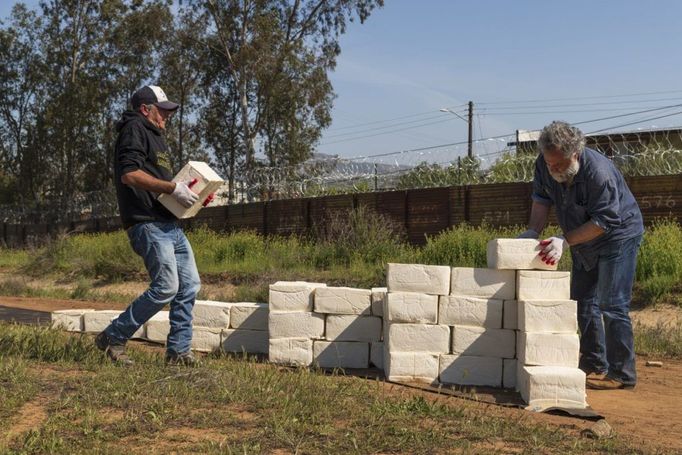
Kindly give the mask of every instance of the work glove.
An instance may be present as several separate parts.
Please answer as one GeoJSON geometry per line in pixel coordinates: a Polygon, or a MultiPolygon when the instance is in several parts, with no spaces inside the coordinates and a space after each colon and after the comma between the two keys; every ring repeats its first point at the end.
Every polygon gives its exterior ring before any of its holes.
{"type": "Polygon", "coordinates": [[[192,191],[191,188],[197,181],[197,179],[193,179],[190,183],[180,182],[176,182],[175,188],[171,194],[172,197],[181,205],[186,208],[191,207],[199,198],[198,194],[192,191]]]}
{"type": "Polygon", "coordinates": [[[541,257],[542,261],[549,265],[554,265],[559,262],[563,252],[564,247],[567,246],[567,242],[563,236],[558,236],[556,237],[551,237],[540,242],[542,249],[539,255],[541,257]]]}
{"type": "Polygon", "coordinates": [[[538,239],[539,235],[539,233],[532,229],[528,229],[522,233],[516,238],[519,239],[538,239]]]}

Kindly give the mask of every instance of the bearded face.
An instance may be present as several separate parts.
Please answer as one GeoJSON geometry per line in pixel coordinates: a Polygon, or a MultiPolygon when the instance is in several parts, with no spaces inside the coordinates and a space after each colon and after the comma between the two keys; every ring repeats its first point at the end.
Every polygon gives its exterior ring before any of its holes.
{"type": "Polygon", "coordinates": [[[567,157],[564,154],[560,149],[554,149],[543,152],[543,156],[550,174],[557,182],[562,183],[571,182],[580,169],[578,154],[574,153],[567,157]]]}

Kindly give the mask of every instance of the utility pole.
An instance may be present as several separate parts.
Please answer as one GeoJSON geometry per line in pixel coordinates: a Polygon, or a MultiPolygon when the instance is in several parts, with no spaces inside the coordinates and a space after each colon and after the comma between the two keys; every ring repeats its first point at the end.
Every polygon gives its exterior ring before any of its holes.
{"type": "Polygon", "coordinates": [[[468,157],[473,159],[473,102],[469,100],[468,105],[468,157]]]}

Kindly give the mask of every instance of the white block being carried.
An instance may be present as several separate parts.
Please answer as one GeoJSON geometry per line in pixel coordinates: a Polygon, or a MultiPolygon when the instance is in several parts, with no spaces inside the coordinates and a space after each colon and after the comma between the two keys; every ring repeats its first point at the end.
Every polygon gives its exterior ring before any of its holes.
{"type": "Polygon", "coordinates": [[[327,314],[356,314],[371,315],[371,291],[368,289],[362,289],[343,287],[325,287],[318,289],[315,293],[315,302],[314,304],[315,312],[327,314]]]}
{"type": "Polygon", "coordinates": [[[388,323],[387,339],[384,340],[385,346],[389,352],[420,352],[441,354],[449,352],[450,330],[449,326],[425,324],[400,324],[388,323]]]}
{"type": "Polygon", "coordinates": [[[111,321],[120,315],[122,311],[116,310],[102,310],[98,311],[87,312],[83,314],[83,328],[86,333],[97,333],[101,332],[110,325],[111,321]]]}
{"type": "Polygon", "coordinates": [[[315,340],[313,346],[313,363],[321,368],[368,368],[369,364],[369,353],[370,347],[369,343],[364,342],[326,341],[319,341],[315,340]]]}
{"type": "Polygon", "coordinates": [[[370,345],[370,366],[373,366],[379,369],[384,369],[384,342],[372,342],[370,345]]]}
{"type": "Polygon", "coordinates": [[[518,300],[504,300],[503,307],[503,328],[505,329],[518,330],[518,300]]]}
{"type": "Polygon", "coordinates": [[[236,303],[231,306],[230,313],[230,327],[234,329],[261,330],[268,330],[268,322],[269,308],[268,304],[262,303],[236,303]]]}
{"type": "Polygon", "coordinates": [[[191,190],[198,194],[199,198],[191,207],[187,208],[183,206],[174,198],[169,194],[161,194],[157,199],[174,215],[180,219],[191,218],[203,208],[203,204],[210,194],[214,193],[221,187],[224,182],[222,178],[214,171],[210,167],[207,163],[198,161],[189,161],[178,173],[172,180],[174,182],[182,182],[189,185],[192,182],[191,190]]]}
{"type": "Polygon", "coordinates": [[[573,300],[522,300],[518,302],[518,329],[522,331],[531,332],[566,333],[575,333],[578,331],[577,316],[577,302],[573,300]]]}
{"type": "Polygon", "coordinates": [[[481,268],[452,267],[450,295],[467,296],[504,300],[509,299],[515,299],[516,271],[510,270],[500,270],[481,268]]]}
{"type": "Polygon", "coordinates": [[[83,314],[87,312],[93,312],[96,310],[90,309],[67,309],[65,310],[58,310],[51,312],[51,327],[73,332],[84,332],[83,319],[83,314]]]}
{"type": "Polygon", "coordinates": [[[386,287],[380,287],[376,288],[371,288],[371,311],[372,315],[377,316],[383,317],[383,308],[385,304],[386,294],[387,296],[388,291],[386,287]]]}
{"type": "Polygon", "coordinates": [[[464,325],[498,329],[502,328],[503,310],[503,301],[496,299],[487,299],[472,297],[468,297],[449,295],[451,296],[440,296],[439,301],[439,306],[438,323],[444,325],[464,325]]]}
{"type": "Polygon", "coordinates": [[[325,339],[332,341],[351,341],[372,342],[381,340],[382,326],[382,319],[374,316],[338,315],[329,314],[326,319],[325,339]]]}
{"type": "Polygon", "coordinates": [[[386,321],[394,322],[417,323],[427,323],[436,324],[438,321],[438,295],[409,292],[389,292],[386,297],[386,304],[384,317],[386,321]]]}
{"type": "Polygon", "coordinates": [[[432,294],[439,295],[445,295],[449,294],[450,286],[450,268],[446,266],[389,263],[387,267],[387,288],[389,292],[411,292],[432,294]]]}
{"type": "Polygon", "coordinates": [[[280,338],[276,339],[270,338],[268,354],[270,363],[297,366],[308,366],[312,364],[313,358],[313,340],[306,338],[280,338]]]}
{"type": "Polygon", "coordinates": [[[193,327],[192,336],[191,349],[202,352],[211,352],[220,349],[221,345],[221,329],[202,327],[193,327]]]}
{"type": "Polygon", "coordinates": [[[488,242],[487,247],[487,267],[492,269],[529,270],[556,270],[559,264],[549,265],[544,263],[538,255],[542,249],[539,240],[533,239],[493,239],[488,242]]]}
{"type": "Polygon", "coordinates": [[[570,272],[550,271],[525,271],[517,271],[517,281],[516,288],[517,300],[570,300],[570,272]]]}
{"type": "Polygon", "coordinates": [[[583,409],[587,407],[585,389],[586,377],[584,372],[577,368],[553,366],[525,366],[519,368],[519,373],[517,379],[517,386],[522,398],[527,405],[526,409],[538,412],[554,407],[574,409],[583,409]]]}
{"type": "Polygon", "coordinates": [[[267,331],[257,330],[249,330],[248,329],[230,329],[222,331],[222,349],[226,352],[257,354],[268,354],[269,338],[267,331]]]}
{"type": "Polygon", "coordinates": [[[268,329],[270,338],[296,338],[321,339],[324,337],[325,323],[325,316],[321,314],[305,312],[281,312],[269,311],[269,318],[268,329]]]}
{"type": "Polygon", "coordinates": [[[501,387],[503,372],[503,359],[499,358],[461,355],[440,355],[440,367],[439,374],[440,382],[448,384],[501,387]]]}
{"type": "Polygon", "coordinates": [[[193,325],[209,328],[226,329],[230,327],[230,310],[233,303],[205,300],[196,300],[193,309],[193,325]]]}
{"type": "Polygon", "coordinates": [[[517,357],[521,365],[553,366],[578,367],[579,355],[579,338],[577,334],[570,334],[562,333],[558,334],[548,333],[524,332],[518,332],[517,349],[517,357]]]}
{"type": "Polygon", "coordinates": [[[463,326],[457,325],[453,327],[452,348],[452,353],[470,356],[490,357],[503,358],[514,358],[516,353],[516,336],[515,331],[502,329],[488,329],[480,327],[463,326]]]}
{"type": "Polygon", "coordinates": [[[439,355],[434,353],[416,352],[386,352],[384,359],[384,367],[385,375],[389,381],[402,382],[424,382],[429,384],[433,384],[437,382],[439,371],[439,355]]]}
{"type": "Polygon", "coordinates": [[[503,388],[508,389],[516,389],[516,387],[518,364],[517,359],[503,359],[503,377],[502,384],[503,388]]]}
{"type": "Polygon", "coordinates": [[[170,330],[169,311],[160,311],[150,318],[145,324],[146,339],[156,342],[165,343],[170,330]]]}
{"type": "Polygon", "coordinates": [[[314,296],[315,290],[322,287],[326,287],[325,283],[314,283],[299,281],[279,281],[269,286],[269,305],[270,311],[287,312],[312,312],[314,305],[314,296]]]}

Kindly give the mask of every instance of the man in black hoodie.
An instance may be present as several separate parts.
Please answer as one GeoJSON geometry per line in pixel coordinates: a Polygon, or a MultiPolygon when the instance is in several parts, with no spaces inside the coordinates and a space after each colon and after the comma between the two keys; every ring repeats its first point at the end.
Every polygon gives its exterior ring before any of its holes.
{"type": "Polygon", "coordinates": [[[115,182],[121,219],[134,251],[142,257],[151,279],[150,287],[140,296],[96,338],[95,343],[115,363],[132,364],[125,351],[125,344],[142,325],[169,303],[170,330],[167,340],[166,362],[190,365],[197,363],[191,352],[192,328],[192,309],[201,284],[191,246],[173,215],[157,199],[161,193],[169,194],[185,207],[191,207],[198,198],[186,182],[173,182],[168,156],[168,148],[163,135],[167,120],[180,105],[169,101],[159,86],[145,86],[134,93],[131,100],[133,110],[124,112],[116,126],[118,133],[114,158],[115,182]]]}

